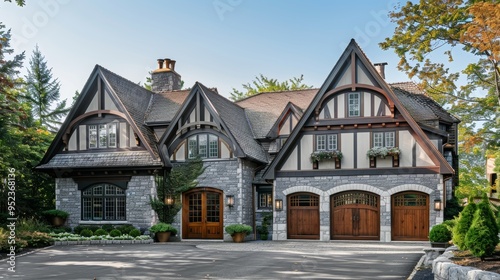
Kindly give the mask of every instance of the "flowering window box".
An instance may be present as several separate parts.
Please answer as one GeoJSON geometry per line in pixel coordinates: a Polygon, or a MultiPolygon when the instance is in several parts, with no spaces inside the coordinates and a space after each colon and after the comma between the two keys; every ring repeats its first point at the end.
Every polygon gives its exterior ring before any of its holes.
{"type": "Polygon", "coordinates": [[[401,150],[397,147],[374,147],[370,149],[369,149],[367,153],[367,157],[369,157],[370,161],[370,167],[374,168],[375,166],[376,168],[376,158],[381,158],[383,159],[389,156],[393,158],[393,167],[399,167],[399,156],[401,152],[401,150]]]}
{"type": "Polygon", "coordinates": [[[340,168],[340,162],[343,156],[341,152],[337,150],[325,151],[327,150],[323,151],[316,151],[311,154],[310,159],[313,164],[313,169],[318,169],[318,163],[322,161],[335,160],[335,168],[338,169],[340,168]]]}

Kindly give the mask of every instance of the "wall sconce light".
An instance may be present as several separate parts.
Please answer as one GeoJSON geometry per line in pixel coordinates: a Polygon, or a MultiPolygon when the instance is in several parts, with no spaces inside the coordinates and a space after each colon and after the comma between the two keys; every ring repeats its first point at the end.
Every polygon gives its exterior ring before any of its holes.
{"type": "Polygon", "coordinates": [[[434,210],[436,211],[440,211],[442,208],[442,201],[439,199],[435,199],[434,202],[434,210]]]}
{"type": "Polygon", "coordinates": [[[275,199],[275,210],[278,211],[282,211],[283,209],[283,200],[281,199],[275,199]]]}
{"type": "Polygon", "coordinates": [[[226,195],[227,205],[229,207],[233,207],[235,202],[234,197],[234,195],[226,195]]]}
{"type": "Polygon", "coordinates": [[[173,195],[169,194],[168,193],[165,197],[164,202],[166,205],[170,206],[174,204],[174,199],[173,195]]]}

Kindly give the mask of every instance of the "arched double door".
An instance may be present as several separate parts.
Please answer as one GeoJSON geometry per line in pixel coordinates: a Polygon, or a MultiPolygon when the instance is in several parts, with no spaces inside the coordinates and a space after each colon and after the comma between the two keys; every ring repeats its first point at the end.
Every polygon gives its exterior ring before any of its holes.
{"type": "Polygon", "coordinates": [[[183,194],[183,207],[182,216],[183,226],[182,237],[185,239],[223,239],[223,198],[222,191],[211,188],[196,188],[183,194]]]}
{"type": "Polygon", "coordinates": [[[380,205],[379,201],[380,199],[378,195],[372,193],[360,191],[349,191],[331,195],[331,239],[348,239],[371,240],[379,240],[380,236],[380,215],[379,211],[380,205]]]}

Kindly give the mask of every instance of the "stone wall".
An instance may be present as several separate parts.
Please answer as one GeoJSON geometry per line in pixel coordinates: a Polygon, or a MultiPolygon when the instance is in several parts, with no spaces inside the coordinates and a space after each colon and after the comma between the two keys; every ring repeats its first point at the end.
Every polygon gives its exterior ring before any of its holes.
{"type": "Polygon", "coordinates": [[[458,249],[455,245],[451,247],[447,248],[444,254],[434,260],[432,264],[432,270],[434,274],[434,279],[441,280],[464,280],[487,279],[500,279],[500,274],[481,270],[471,267],[461,266],[453,263],[450,259],[454,257],[454,251],[458,249]]]}
{"type": "Polygon", "coordinates": [[[81,192],[78,188],[78,184],[71,178],[56,178],[56,208],[68,212],[70,215],[67,221],[68,226],[74,227],[80,224],[102,224],[117,223],[122,224],[127,223],[139,228],[146,229],[150,227],[155,221],[155,215],[149,204],[149,198],[156,190],[153,176],[133,176],[127,186],[126,195],[126,221],[81,221],[81,192]]]}
{"type": "MultiPolygon", "coordinates": [[[[287,195],[298,192],[308,192],[320,195],[320,240],[330,240],[330,196],[336,193],[352,190],[357,190],[371,192],[380,195],[380,241],[386,242],[391,241],[391,195],[404,191],[417,191],[429,194],[431,205],[435,198],[442,199],[443,181],[441,175],[437,174],[401,174],[397,175],[370,175],[348,176],[326,176],[304,177],[277,177],[274,183],[274,187],[275,199],[279,198],[283,199],[283,211],[274,211],[273,240],[287,240],[287,203],[286,199],[287,195]]],[[[430,226],[439,223],[443,221],[443,211],[435,211],[430,207],[429,211],[430,215],[430,226]]]]}

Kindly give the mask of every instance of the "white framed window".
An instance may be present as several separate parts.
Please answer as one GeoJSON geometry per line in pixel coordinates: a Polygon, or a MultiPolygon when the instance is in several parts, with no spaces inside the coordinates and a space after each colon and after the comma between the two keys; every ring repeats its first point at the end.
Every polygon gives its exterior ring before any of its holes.
{"type": "Polygon", "coordinates": [[[396,142],[395,136],[395,132],[393,131],[391,132],[374,132],[373,135],[373,147],[394,147],[396,142]]]}
{"type": "Polygon", "coordinates": [[[354,93],[349,93],[348,96],[348,116],[351,117],[356,117],[360,116],[360,93],[356,92],[354,93]]]}
{"type": "Polygon", "coordinates": [[[217,135],[207,134],[198,134],[188,138],[187,152],[189,160],[199,156],[202,158],[219,158],[219,141],[217,135]]]}
{"type": "Polygon", "coordinates": [[[336,134],[327,134],[323,135],[316,135],[316,151],[323,151],[327,150],[330,151],[337,150],[338,148],[338,135],[336,134]]]}
{"type": "Polygon", "coordinates": [[[316,135],[316,150],[326,150],[326,135],[316,135]]]}
{"type": "Polygon", "coordinates": [[[88,145],[90,149],[97,148],[117,148],[118,139],[117,130],[117,123],[109,123],[111,124],[88,125],[89,142],[88,145]]]}

